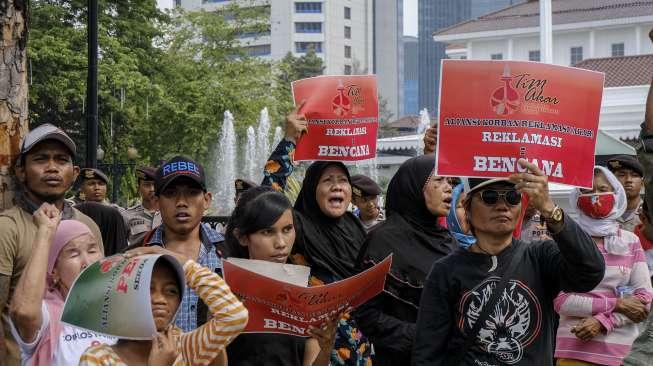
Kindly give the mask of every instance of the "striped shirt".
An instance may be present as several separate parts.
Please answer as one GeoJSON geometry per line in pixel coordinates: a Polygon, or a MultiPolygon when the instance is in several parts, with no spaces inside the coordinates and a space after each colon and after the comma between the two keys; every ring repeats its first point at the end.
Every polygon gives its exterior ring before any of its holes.
{"type": "Polygon", "coordinates": [[[637,325],[624,315],[614,311],[618,298],[616,291],[617,286],[630,286],[634,291],[632,296],[649,304],[653,296],[649,272],[646,262],[645,255],[638,238],[631,232],[619,230],[618,236],[623,242],[628,243],[629,252],[624,255],[609,254],[601,243],[597,246],[604,257],[606,266],[605,275],[601,283],[592,291],[585,293],[560,293],[554,301],[555,310],[560,314],[560,323],[557,334],[555,357],[579,360],[604,365],[620,365],[623,359],[629,352],[633,342],[639,333],[637,325]],[[588,342],[584,342],[571,333],[571,328],[579,323],[581,319],[592,316],[607,329],[588,342]]]}
{"type": "MultiPolygon", "coordinates": [[[[172,331],[176,338],[177,357],[172,366],[193,365],[209,365],[219,354],[246,326],[248,319],[248,311],[232,292],[222,278],[205,267],[189,259],[183,267],[188,286],[194,289],[208,306],[212,317],[207,323],[193,331],[184,333],[177,327],[172,331]]],[[[126,366],[112,347],[105,344],[89,347],[81,357],[79,366],[126,366]]]]}

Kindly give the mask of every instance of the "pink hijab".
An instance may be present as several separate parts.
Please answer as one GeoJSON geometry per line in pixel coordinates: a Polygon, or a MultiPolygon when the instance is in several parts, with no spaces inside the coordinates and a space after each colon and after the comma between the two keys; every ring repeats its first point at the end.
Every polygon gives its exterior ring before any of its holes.
{"type": "Polygon", "coordinates": [[[84,223],[74,220],[62,220],[57,228],[53,242],[50,249],[48,260],[47,282],[48,286],[43,301],[47,304],[50,320],[48,331],[44,333],[33,355],[29,360],[27,365],[43,365],[51,363],[57,350],[57,340],[61,332],[62,324],[60,320],[64,302],[64,300],[60,293],[54,286],[54,282],[52,278],[52,273],[58,256],[64,247],[72,240],[85,234],[93,235],[90,230],[84,223]]]}
{"type": "MultiPolygon", "coordinates": [[[[51,280],[52,273],[58,257],[63,248],[72,240],[85,234],[93,235],[88,227],[82,222],[75,220],[64,220],[60,222],[51,245],[48,260],[48,279],[51,280]]],[[[53,283],[48,283],[49,287],[52,287],[53,283]]]]}

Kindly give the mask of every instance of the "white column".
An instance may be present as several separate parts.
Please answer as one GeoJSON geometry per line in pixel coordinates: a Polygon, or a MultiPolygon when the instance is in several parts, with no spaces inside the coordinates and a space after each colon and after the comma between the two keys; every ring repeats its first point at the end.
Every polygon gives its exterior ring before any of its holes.
{"type": "Polygon", "coordinates": [[[540,8],[540,39],[541,61],[545,63],[553,63],[552,44],[552,11],[551,0],[539,0],[540,8]]]}
{"type": "Polygon", "coordinates": [[[468,41],[466,45],[466,55],[467,59],[472,59],[472,42],[470,41],[468,41]]]}
{"type": "Polygon", "coordinates": [[[587,58],[594,58],[595,56],[595,32],[594,30],[590,30],[589,35],[589,46],[588,53],[587,57],[583,57],[584,59],[587,58]]]}
{"type": "Polygon", "coordinates": [[[506,60],[513,60],[514,44],[514,42],[512,38],[509,38],[507,41],[507,51],[506,60]]]}
{"type": "Polygon", "coordinates": [[[641,28],[640,26],[636,26],[635,29],[635,55],[640,55],[641,53],[641,28]]]}

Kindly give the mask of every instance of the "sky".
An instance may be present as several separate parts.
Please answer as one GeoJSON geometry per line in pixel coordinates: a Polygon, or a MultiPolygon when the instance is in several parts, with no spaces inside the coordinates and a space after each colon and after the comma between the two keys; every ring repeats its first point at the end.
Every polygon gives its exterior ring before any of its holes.
{"type": "Polygon", "coordinates": [[[418,4],[417,5],[418,0],[404,0],[404,7],[403,11],[404,15],[404,35],[417,36],[418,30],[418,18],[417,14],[418,4]]]}
{"type": "MultiPolygon", "coordinates": [[[[404,14],[404,34],[407,35],[417,36],[418,29],[417,22],[417,10],[418,6],[417,1],[419,0],[403,0],[404,14]]],[[[173,0],[157,0],[157,4],[160,9],[171,8],[172,6],[173,0]]]]}
{"type": "Polygon", "coordinates": [[[173,7],[172,6],[173,0],[157,0],[157,5],[159,9],[164,9],[173,7]]]}

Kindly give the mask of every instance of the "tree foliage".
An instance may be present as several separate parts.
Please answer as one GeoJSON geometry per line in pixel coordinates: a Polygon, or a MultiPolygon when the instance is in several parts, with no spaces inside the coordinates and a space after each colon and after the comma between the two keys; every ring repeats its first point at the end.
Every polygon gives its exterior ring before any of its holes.
{"type": "MultiPolygon", "coordinates": [[[[98,68],[100,143],[106,153],[105,162],[114,159],[127,162],[127,148],[133,146],[139,150],[141,164],[154,164],[173,155],[185,154],[207,164],[211,159],[212,146],[216,145],[225,110],[230,110],[235,116],[237,133],[256,122],[260,110],[267,105],[272,119],[279,119],[282,113],[271,90],[274,79],[270,63],[249,56],[242,36],[269,33],[269,6],[252,6],[246,1],[234,2],[216,11],[187,12],[180,10],[164,13],[157,9],[155,0],[99,0],[99,53],[98,68]]],[[[30,118],[32,127],[44,123],[52,123],[65,129],[78,143],[80,157],[85,155],[85,126],[87,55],[86,30],[86,0],[32,0],[31,7],[29,53],[30,77],[30,118]]]]}
{"type": "Polygon", "coordinates": [[[283,116],[292,110],[293,106],[291,83],[294,81],[315,76],[322,75],[325,68],[323,61],[311,47],[306,54],[299,57],[293,56],[290,52],[277,64],[274,77],[275,81],[274,93],[277,101],[277,108],[279,113],[283,116]]]}

